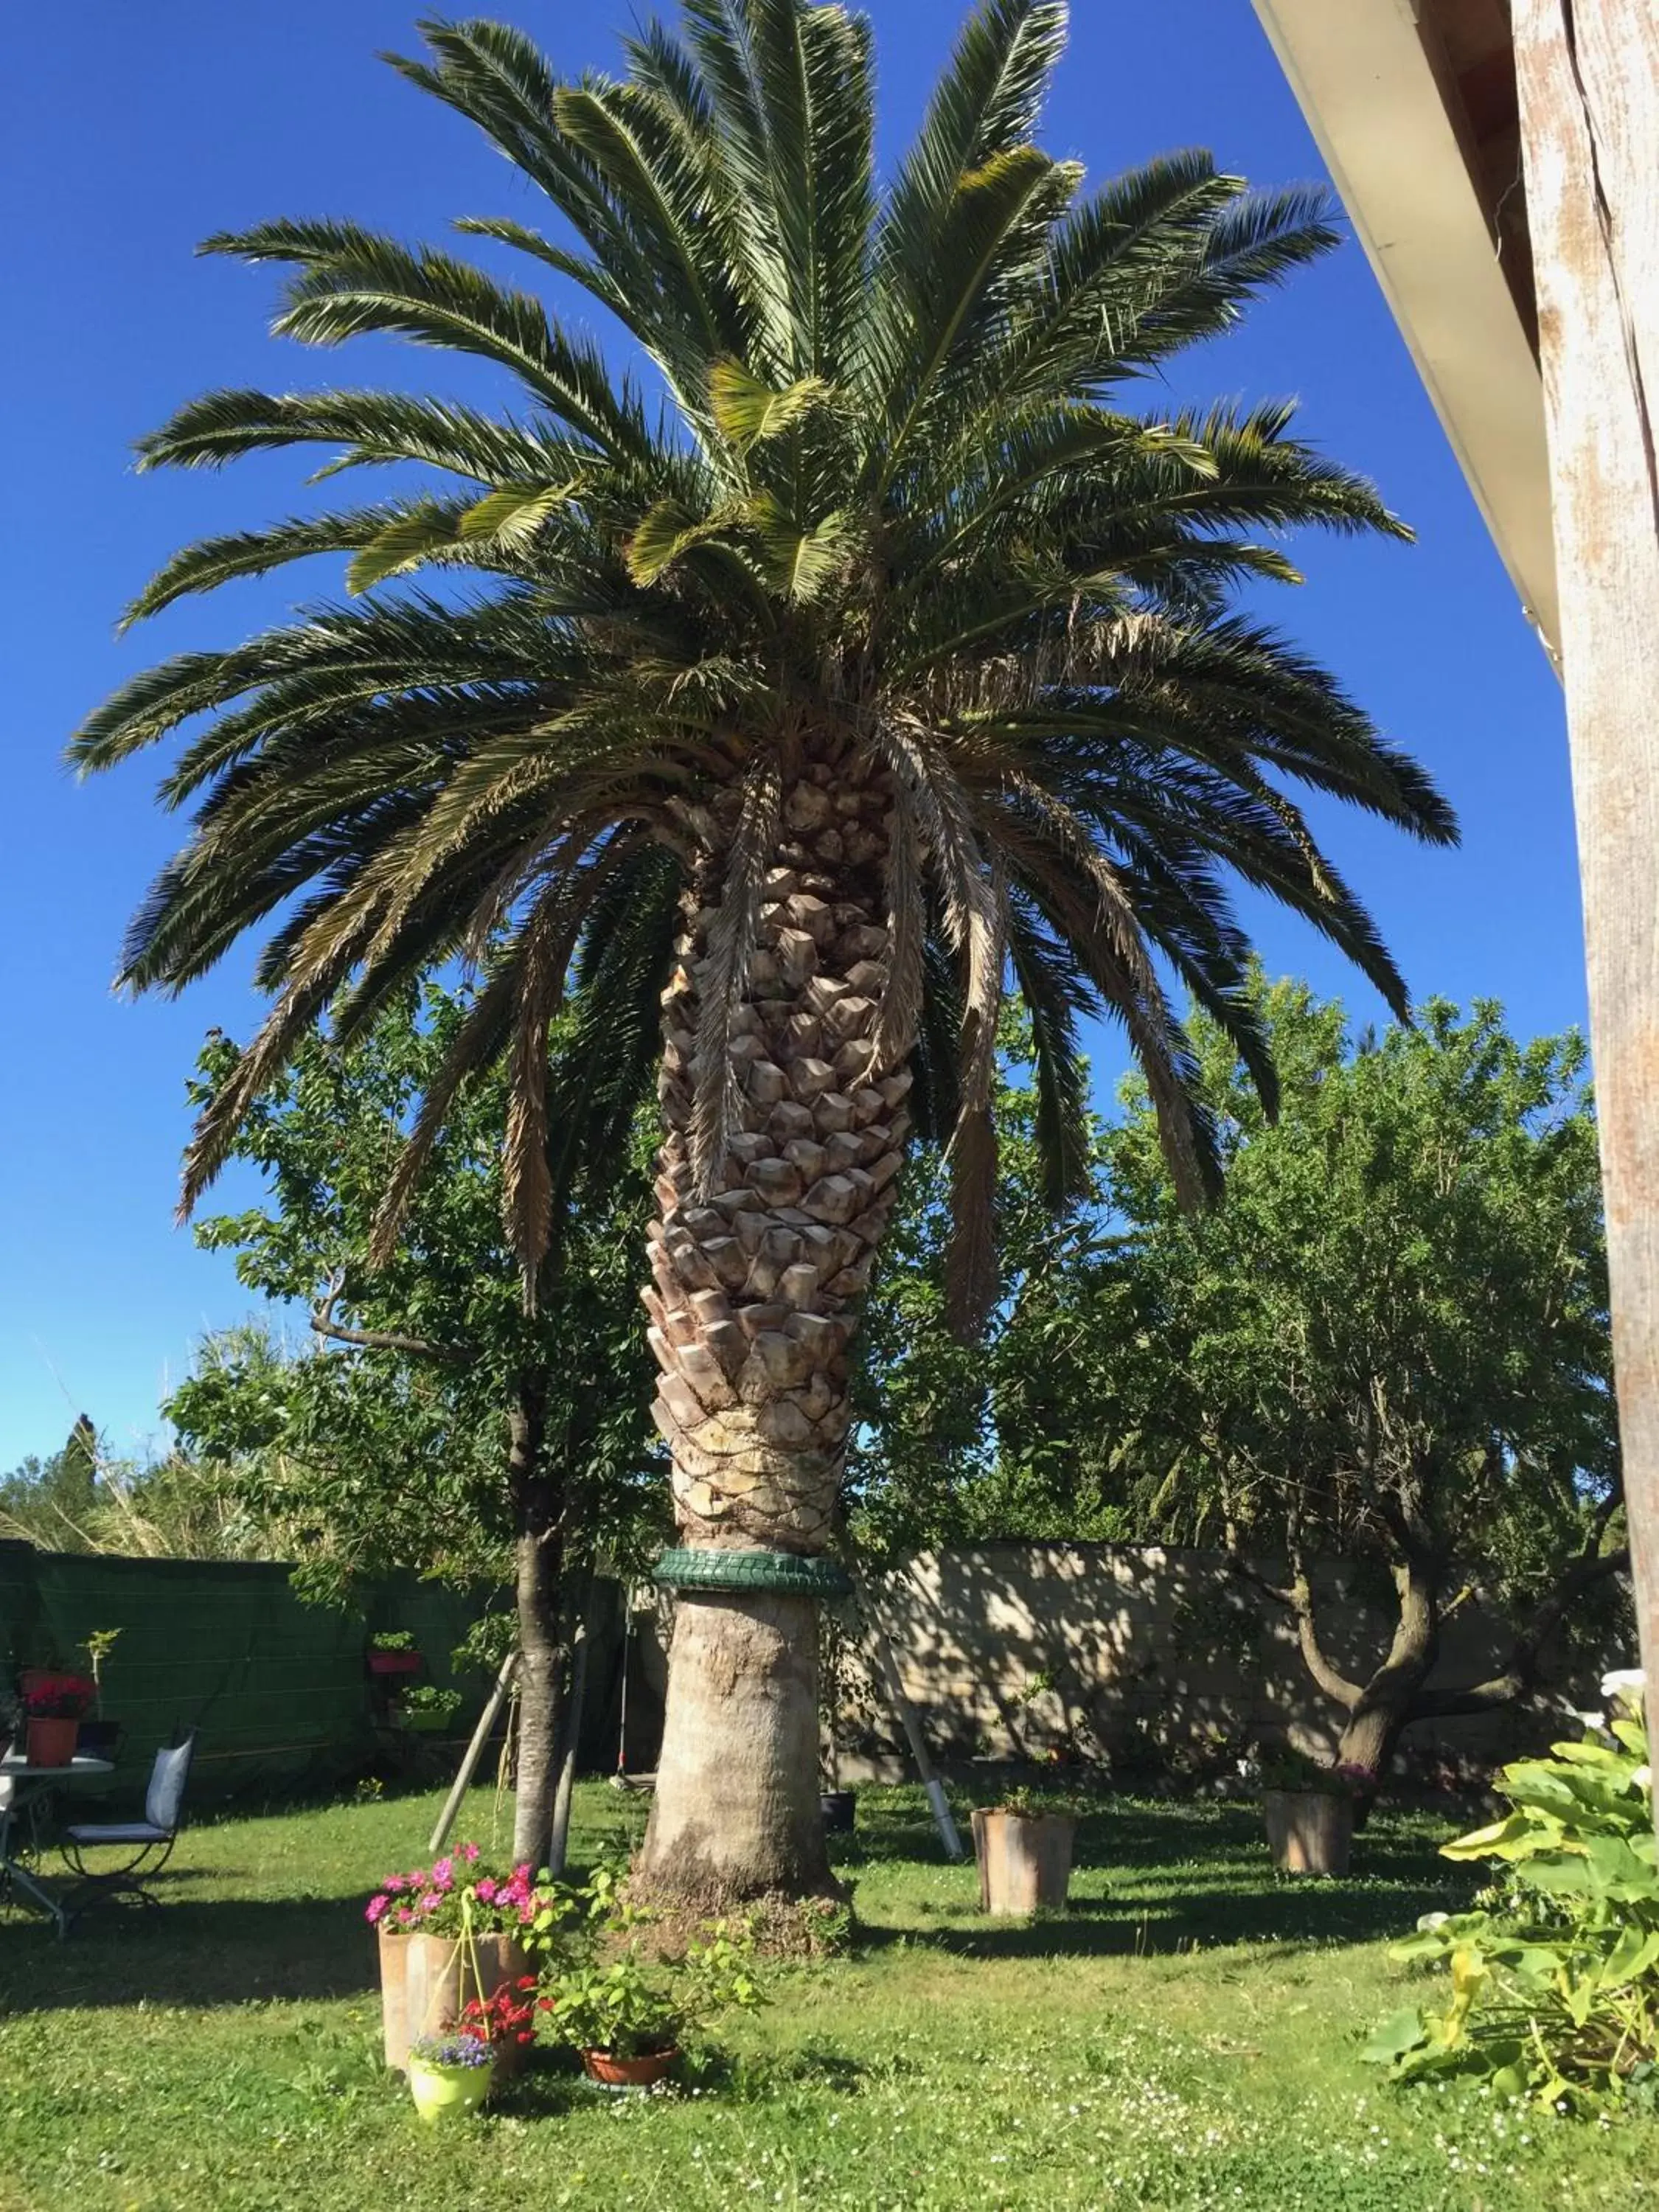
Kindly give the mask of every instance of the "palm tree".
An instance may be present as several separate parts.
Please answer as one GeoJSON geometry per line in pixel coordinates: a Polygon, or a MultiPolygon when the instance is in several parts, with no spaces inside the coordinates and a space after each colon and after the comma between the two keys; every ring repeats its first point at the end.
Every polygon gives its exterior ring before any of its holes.
{"type": "Polygon", "coordinates": [[[199,799],[192,831],[137,916],[123,957],[129,986],[178,988],[261,923],[270,1017],[200,1122],[185,1162],[186,1207],[219,1167],[240,1115],[325,1009],[349,1038],[413,975],[465,957],[489,979],[429,1096],[386,1197],[383,1244],[459,1084],[504,1059],[510,1227],[532,1284],[572,1176],[595,1170],[654,1079],[663,1127],[647,1304],[683,1546],[667,1724],[641,1881],[689,1899],[822,1887],[828,1879],[817,1807],[813,1563],[831,1542],[848,1419],[848,1351],[912,1126],[950,1141],[962,1326],[994,1297],[990,1106],[999,998],[1012,980],[1030,1008],[1051,1194],[1074,1190],[1085,1162],[1079,1021],[1121,1021],[1150,1083],[1170,1163],[1189,1200],[1215,1189],[1218,1150],[1169,986],[1186,987],[1232,1037],[1270,1107],[1274,1086],[1225,880],[1236,876],[1309,919],[1402,1009],[1405,989],[1370,919],[1319,848],[1286,787],[1335,796],[1439,842],[1455,835],[1445,803],[1328,675],[1237,605],[1240,588],[1296,574],[1272,539],[1298,524],[1407,536],[1367,484],[1291,436],[1289,407],[1133,413],[1127,390],[1335,240],[1318,193],[1255,194],[1195,152],[1154,162],[1095,190],[1034,139],[1066,22],[1060,0],[981,0],[897,173],[876,179],[869,25],[840,7],[787,0],[684,0],[682,36],[653,24],[626,41],[626,76],[562,83],[526,37],[489,21],[426,21],[427,57],[393,65],[482,129],[559,218],[552,235],[501,217],[458,226],[524,257],[545,286],[599,304],[633,342],[646,391],[544,307],[466,260],[331,222],[275,221],[204,249],[289,269],[277,331],[321,346],[379,332],[481,358],[518,380],[516,416],[383,391],[215,392],[143,443],[144,465],[212,466],[263,447],[333,448],[325,474],[381,463],[425,463],[432,489],[197,544],[168,563],[132,613],[317,552],[346,553],[348,593],[231,650],[186,653],[135,678],[86,723],[74,756],[100,769],[204,716],[161,787],[169,805],[199,799]],[[579,1046],[550,1081],[548,1025],[574,993],[579,1046]]]}

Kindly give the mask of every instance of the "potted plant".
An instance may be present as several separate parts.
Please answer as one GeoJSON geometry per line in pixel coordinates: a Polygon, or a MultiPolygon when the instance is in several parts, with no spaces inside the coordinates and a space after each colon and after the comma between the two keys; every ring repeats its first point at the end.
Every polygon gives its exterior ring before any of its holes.
{"type": "Polygon", "coordinates": [[[461,1705],[460,1692],[452,1688],[443,1688],[429,1683],[415,1685],[399,1691],[394,1709],[395,1717],[401,1726],[413,1732],[442,1734],[461,1705]]]}
{"type": "Polygon", "coordinates": [[[74,1758],[81,1723],[91,1698],[90,1686],[71,1677],[60,1677],[25,1692],[21,1701],[27,1723],[26,1759],[30,1766],[68,1766],[74,1758]]]}
{"type": "Polygon", "coordinates": [[[417,2036],[409,2047],[406,2062],[408,2079],[417,2112],[428,2124],[474,2113],[483,2106],[495,2083],[496,2054],[489,2043],[471,2034],[455,2033],[417,2036]]]}
{"type": "Polygon", "coordinates": [[[403,1676],[417,1673],[422,1663],[422,1655],[415,1648],[413,1634],[407,1631],[378,1632],[371,1637],[368,1656],[368,1667],[371,1674],[380,1676],[403,1676]]]}
{"type": "Polygon", "coordinates": [[[416,2109],[428,2121],[477,2110],[534,2039],[535,1975],[527,1973],[511,1984],[502,1984],[486,1996],[475,1996],[465,2002],[459,2020],[442,2033],[417,2036],[410,2045],[407,2074],[416,2109]]]}
{"type": "MultiPolygon", "coordinates": [[[[662,2080],[676,2063],[686,2035],[722,2010],[753,2008],[763,2000],[753,1969],[753,1937],[745,1931],[734,1934],[725,1923],[715,1923],[705,1942],[690,1945],[681,1960],[644,1960],[634,1942],[611,1958],[584,1960],[555,1977],[540,2002],[553,2037],[577,2050],[587,2078],[611,2089],[645,2089],[662,2080]]],[[[622,1923],[634,1917],[623,1909],[622,1923]]]]}
{"type": "MultiPolygon", "coordinates": [[[[501,1988],[518,1986],[531,1970],[532,1960],[551,1953],[580,1910],[570,1892],[535,1885],[527,1863],[502,1875],[479,1870],[479,1846],[466,1842],[429,1867],[388,1875],[366,1908],[365,1917],[376,1931],[379,1947],[386,2063],[391,2068],[405,2068],[413,2040],[464,2019],[469,2001],[489,2002],[501,1988]]],[[[507,2069],[516,2061],[516,2048],[501,2054],[507,2069]]]]}
{"type": "Polygon", "coordinates": [[[113,1759],[123,1732],[119,1723],[105,1719],[101,1698],[102,1668],[122,1632],[119,1627],[89,1631],[82,1647],[86,1654],[92,1678],[94,1717],[82,1721],[78,1747],[84,1755],[113,1759]]]}
{"type": "Polygon", "coordinates": [[[1347,1873],[1354,1828],[1356,1801],[1374,1793],[1376,1778],[1370,1770],[1349,1765],[1325,1766],[1290,1746],[1263,1753],[1260,1765],[1264,1823],[1276,1869],[1290,1875],[1340,1876],[1347,1873]]]}
{"type": "Polygon", "coordinates": [[[1066,1905],[1077,1823],[1069,1801],[1018,1789],[1006,1793],[996,1807],[973,1809],[971,1822],[981,1885],[981,1910],[995,1916],[1025,1916],[1039,1910],[1060,1911],[1066,1905]]]}
{"type": "Polygon", "coordinates": [[[90,1701],[95,1686],[91,1678],[66,1668],[53,1660],[22,1667],[17,1677],[19,1692],[24,1696],[35,1690],[58,1691],[81,1691],[90,1701]]]}

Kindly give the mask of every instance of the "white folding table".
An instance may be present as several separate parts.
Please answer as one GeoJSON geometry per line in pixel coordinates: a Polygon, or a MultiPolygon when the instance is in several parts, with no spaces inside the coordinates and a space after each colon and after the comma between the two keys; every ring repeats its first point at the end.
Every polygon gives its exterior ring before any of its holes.
{"type": "Polygon", "coordinates": [[[67,1936],[70,1915],[58,1895],[13,1855],[13,1836],[19,1813],[57,1788],[106,1777],[113,1771],[113,1761],[78,1754],[67,1765],[33,1765],[25,1759],[9,1757],[0,1760],[0,1887],[27,1899],[54,1921],[60,1939],[67,1936]]]}

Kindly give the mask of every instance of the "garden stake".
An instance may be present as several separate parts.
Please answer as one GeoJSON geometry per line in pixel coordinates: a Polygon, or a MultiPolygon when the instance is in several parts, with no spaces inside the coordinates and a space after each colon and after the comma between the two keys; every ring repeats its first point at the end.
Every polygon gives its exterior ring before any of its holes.
{"type": "Polygon", "coordinates": [[[479,1719],[428,1843],[428,1850],[434,1854],[442,1850],[452,1831],[472,1776],[520,1663],[516,1648],[505,1657],[490,1698],[479,1719]]]}

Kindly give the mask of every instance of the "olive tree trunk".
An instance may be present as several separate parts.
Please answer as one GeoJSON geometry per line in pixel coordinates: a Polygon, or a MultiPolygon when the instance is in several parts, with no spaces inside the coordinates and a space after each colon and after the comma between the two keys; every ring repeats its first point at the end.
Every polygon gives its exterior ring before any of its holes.
{"type": "MultiPolygon", "coordinates": [[[[711,1194],[695,1193],[689,1139],[697,1053],[720,1025],[699,994],[713,980],[707,944],[718,912],[689,892],[677,969],[665,996],[659,1217],[650,1230],[650,1340],[661,1373],[653,1416],[672,1447],[676,1520],[684,1547],[814,1556],[827,1548],[834,1525],[848,1425],[848,1351],[903,1154],[908,1074],[873,1075],[871,1050],[890,960],[884,875],[890,802],[881,787],[820,761],[787,788],[741,999],[726,1027],[726,1048],[741,1084],[741,1121],[711,1194]]],[[[684,1589],[678,1603],[655,1801],[635,1881],[642,1891],[708,1907],[772,1892],[805,1895],[830,1887],[818,1801],[817,1607],[811,1599],[767,1590],[684,1589]]]]}
{"type": "Polygon", "coordinates": [[[559,1489],[541,1465],[544,1431],[544,1386],[539,1376],[521,1378],[509,1414],[508,1477],[514,1520],[516,1617],[520,1653],[517,1763],[514,1807],[514,1860],[538,1869],[546,1863],[558,1771],[558,1740],[564,1649],[561,1614],[562,1531],[559,1489]]]}

